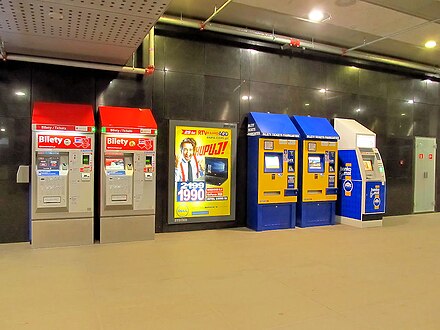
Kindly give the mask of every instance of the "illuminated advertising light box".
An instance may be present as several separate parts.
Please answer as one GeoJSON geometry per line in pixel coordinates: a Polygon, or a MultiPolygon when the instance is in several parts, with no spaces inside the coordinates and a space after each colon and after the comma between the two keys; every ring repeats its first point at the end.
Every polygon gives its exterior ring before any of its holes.
{"type": "Polygon", "coordinates": [[[235,220],[235,172],[236,140],[236,124],[201,122],[170,121],[170,142],[169,199],[168,224],[222,221],[235,220]]]}

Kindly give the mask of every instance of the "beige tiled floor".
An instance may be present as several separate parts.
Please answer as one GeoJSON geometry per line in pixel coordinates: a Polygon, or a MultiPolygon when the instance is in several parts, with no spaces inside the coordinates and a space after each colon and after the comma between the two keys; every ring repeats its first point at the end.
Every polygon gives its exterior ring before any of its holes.
{"type": "Polygon", "coordinates": [[[440,329],[440,214],[423,215],[386,218],[383,228],[358,229],[341,225],[336,226],[257,233],[243,228],[225,230],[156,234],[156,241],[34,250],[27,244],[0,245],[0,329],[275,329],[440,329]]]}

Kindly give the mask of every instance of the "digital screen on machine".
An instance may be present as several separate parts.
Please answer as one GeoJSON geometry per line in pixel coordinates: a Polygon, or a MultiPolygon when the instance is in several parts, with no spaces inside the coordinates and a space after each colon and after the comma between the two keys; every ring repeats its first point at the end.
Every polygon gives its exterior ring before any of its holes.
{"type": "Polygon", "coordinates": [[[152,165],[152,157],[151,156],[147,156],[146,158],[146,162],[145,165],[148,166],[152,165]]]}
{"type": "Polygon", "coordinates": [[[82,160],[82,164],[85,165],[89,165],[90,163],[90,155],[83,155],[82,160]]]}
{"type": "Polygon", "coordinates": [[[60,167],[60,156],[55,155],[52,155],[48,156],[37,156],[37,169],[40,170],[58,170],[60,167]]]}
{"type": "Polygon", "coordinates": [[[125,169],[125,165],[123,156],[109,156],[105,157],[105,166],[106,170],[123,170],[125,169]]]}
{"type": "Polygon", "coordinates": [[[363,160],[363,163],[366,171],[373,171],[372,161],[370,160],[363,160]]]}
{"type": "Polygon", "coordinates": [[[282,173],[283,171],[283,167],[282,169],[283,164],[282,159],[283,161],[283,154],[281,153],[265,153],[264,158],[264,172],[267,173],[282,173]]]}
{"type": "Polygon", "coordinates": [[[309,155],[308,158],[308,171],[314,173],[322,173],[324,172],[324,168],[323,155],[309,155]]]}

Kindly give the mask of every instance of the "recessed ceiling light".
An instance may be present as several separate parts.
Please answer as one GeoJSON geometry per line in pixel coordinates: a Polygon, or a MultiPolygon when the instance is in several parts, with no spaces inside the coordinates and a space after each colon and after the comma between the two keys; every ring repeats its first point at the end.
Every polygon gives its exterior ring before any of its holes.
{"type": "Polygon", "coordinates": [[[309,103],[305,103],[305,106],[309,106],[310,104],[309,103]]]}
{"type": "Polygon", "coordinates": [[[253,99],[252,98],[252,96],[250,96],[244,95],[243,97],[242,95],[242,100],[246,100],[245,101],[253,99]]]}
{"type": "Polygon", "coordinates": [[[322,12],[324,11],[318,10],[312,10],[308,15],[309,20],[313,22],[322,22],[330,18],[330,15],[327,13],[322,12]]]}
{"type": "Polygon", "coordinates": [[[1,128],[0,130],[1,132],[5,132],[7,130],[5,128],[1,128]]]}
{"type": "Polygon", "coordinates": [[[425,45],[426,48],[432,48],[436,47],[436,41],[432,40],[430,40],[426,42],[425,45]]]}
{"type": "Polygon", "coordinates": [[[406,116],[406,114],[404,113],[402,113],[401,116],[406,116]]]}
{"type": "Polygon", "coordinates": [[[324,93],[328,90],[323,88],[322,88],[318,91],[321,93],[324,93]]]}
{"type": "Polygon", "coordinates": [[[355,112],[360,112],[362,110],[359,108],[355,110],[357,111],[355,112]]]}
{"type": "Polygon", "coordinates": [[[414,102],[414,100],[408,100],[407,103],[409,104],[413,104],[414,102]]]}
{"type": "Polygon", "coordinates": [[[14,93],[16,94],[14,95],[21,96],[25,96],[26,94],[24,92],[18,91],[14,93]]]}

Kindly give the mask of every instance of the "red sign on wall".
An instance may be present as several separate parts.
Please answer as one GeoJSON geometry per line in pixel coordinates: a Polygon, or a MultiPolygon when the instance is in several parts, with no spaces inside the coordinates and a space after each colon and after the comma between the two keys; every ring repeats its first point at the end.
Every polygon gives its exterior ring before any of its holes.
{"type": "Polygon", "coordinates": [[[52,135],[38,134],[37,137],[37,148],[60,149],[92,149],[91,139],[90,137],[82,136],[52,135]]]}
{"type": "Polygon", "coordinates": [[[433,154],[429,154],[429,159],[432,160],[433,158],[433,154]]]}
{"type": "Polygon", "coordinates": [[[425,154],[421,153],[418,155],[419,159],[424,159],[424,155],[425,154]]]}
{"type": "Polygon", "coordinates": [[[120,137],[105,137],[105,150],[129,150],[150,151],[154,151],[154,140],[147,138],[142,138],[120,137]]]}

